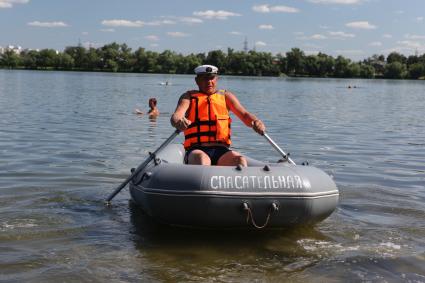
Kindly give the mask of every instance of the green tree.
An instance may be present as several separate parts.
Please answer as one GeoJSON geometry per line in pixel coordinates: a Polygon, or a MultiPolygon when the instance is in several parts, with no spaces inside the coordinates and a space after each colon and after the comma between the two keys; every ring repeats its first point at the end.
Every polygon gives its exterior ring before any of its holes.
{"type": "Polygon", "coordinates": [[[275,63],[275,59],[272,54],[267,52],[263,52],[249,51],[245,56],[247,64],[253,75],[262,76],[274,76],[279,75],[280,72],[278,64],[275,63]]]}
{"type": "Polygon", "coordinates": [[[331,56],[329,56],[325,54],[319,52],[319,53],[317,56],[319,66],[318,75],[322,77],[331,76],[333,75],[335,63],[335,59],[331,56]]]}
{"type": "Polygon", "coordinates": [[[300,75],[304,73],[304,64],[305,56],[303,51],[302,51],[298,48],[292,48],[291,51],[287,52],[286,54],[287,66],[287,70],[289,74],[295,74],[300,75]]]}
{"type": "Polygon", "coordinates": [[[145,50],[145,48],[141,48],[141,47],[137,49],[134,54],[135,62],[134,61],[133,71],[144,73],[142,72],[148,72],[146,67],[147,65],[147,56],[145,50]]]}
{"type": "Polygon", "coordinates": [[[38,67],[46,69],[49,68],[56,67],[57,57],[58,56],[55,50],[51,49],[42,49],[39,53],[38,59],[37,63],[38,67]]]}
{"type": "Polygon", "coordinates": [[[319,76],[321,75],[320,68],[320,64],[319,57],[316,55],[310,55],[306,57],[304,61],[304,69],[307,75],[312,76],[319,76]]]}
{"type": "Polygon", "coordinates": [[[356,78],[360,77],[361,68],[359,63],[350,63],[347,67],[347,68],[344,74],[344,77],[351,78],[356,78]]]}
{"type": "Polygon", "coordinates": [[[375,54],[362,62],[364,62],[364,64],[369,65],[373,67],[375,71],[375,76],[381,77],[384,75],[386,62],[385,63],[385,58],[383,55],[379,55],[375,54]]]}
{"type": "Polygon", "coordinates": [[[361,64],[360,67],[360,77],[364,78],[368,78],[370,79],[375,77],[375,70],[373,66],[364,64],[361,64]]]}
{"type": "Polygon", "coordinates": [[[278,66],[279,72],[285,74],[287,74],[287,61],[285,57],[285,56],[280,53],[278,53],[276,57],[276,63],[278,66]]]}
{"type": "Polygon", "coordinates": [[[132,49],[130,48],[125,44],[121,44],[119,47],[119,51],[117,60],[119,65],[119,70],[122,71],[130,71],[135,61],[135,59],[132,53],[131,52],[132,49]]]}
{"type": "Polygon", "coordinates": [[[145,69],[146,67],[146,72],[150,73],[157,72],[158,72],[159,69],[158,64],[159,66],[158,62],[159,54],[156,52],[151,51],[147,51],[146,54],[147,59],[145,69]]]}
{"type": "Polygon", "coordinates": [[[55,60],[56,60],[55,64],[55,68],[57,69],[61,69],[70,70],[74,67],[74,60],[69,54],[65,53],[60,53],[56,56],[55,60]]]}
{"type": "MultiPolygon", "coordinates": [[[[176,72],[180,74],[193,74],[193,70],[198,66],[202,64],[202,63],[197,56],[193,54],[189,54],[188,56],[179,55],[177,58],[177,64],[176,62],[177,67],[177,71],[176,72]]],[[[220,69],[220,73],[222,73],[221,71],[220,69]]]]}
{"type": "Polygon", "coordinates": [[[410,55],[407,59],[406,63],[408,67],[411,65],[412,65],[416,63],[420,62],[420,58],[418,56],[414,55],[410,55]]]}
{"type": "Polygon", "coordinates": [[[219,50],[214,50],[209,52],[208,53],[205,60],[205,61],[209,64],[217,66],[220,70],[221,75],[226,73],[226,67],[227,57],[225,53],[223,51],[219,50]]]}
{"type": "Polygon", "coordinates": [[[396,61],[397,62],[393,62],[386,65],[384,74],[385,78],[394,79],[401,79],[405,77],[406,75],[406,69],[405,65],[400,62],[396,61]]]}
{"type": "Polygon", "coordinates": [[[157,61],[158,65],[155,71],[156,72],[160,73],[175,74],[177,69],[176,55],[174,51],[169,50],[165,50],[165,51],[159,54],[157,61]]]}
{"type": "Polygon", "coordinates": [[[335,66],[334,75],[337,77],[343,78],[346,77],[349,72],[349,65],[351,64],[351,60],[343,57],[344,56],[338,56],[335,61],[335,66]]]}
{"type": "Polygon", "coordinates": [[[112,72],[117,72],[119,68],[119,66],[117,62],[115,60],[111,59],[107,59],[105,63],[104,68],[106,70],[108,70],[112,72]]]}
{"type": "Polygon", "coordinates": [[[197,56],[201,62],[204,63],[205,63],[206,59],[206,55],[203,53],[200,53],[196,54],[196,58],[197,56]]]}
{"type": "Polygon", "coordinates": [[[103,64],[103,58],[98,54],[102,53],[98,51],[100,50],[93,48],[88,48],[90,49],[86,51],[84,63],[84,69],[91,70],[98,70],[102,68],[103,64]]]}
{"type": "Polygon", "coordinates": [[[46,69],[51,68],[73,70],[95,70],[154,73],[185,74],[192,74],[195,67],[201,64],[212,64],[218,66],[221,74],[260,76],[277,76],[283,73],[290,75],[305,75],[323,77],[331,76],[338,77],[359,77],[368,78],[381,77],[398,79],[407,77],[414,79],[425,77],[425,55],[412,55],[407,57],[402,54],[395,52],[390,53],[387,57],[376,54],[360,62],[353,62],[349,59],[342,56],[336,58],[322,53],[306,56],[303,51],[298,48],[293,48],[284,54],[279,53],[275,56],[267,52],[259,52],[252,50],[248,52],[238,51],[228,47],[227,53],[220,50],[213,50],[207,53],[190,54],[186,56],[167,49],[160,54],[153,51],[147,51],[141,47],[134,52],[125,44],[119,44],[114,42],[98,48],[92,48],[86,49],[82,46],[68,47],[62,53],[51,49],[44,49],[40,51],[25,50],[18,54],[9,49],[0,56],[0,66],[10,68],[24,67],[30,69],[46,69]]]}
{"type": "Polygon", "coordinates": [[[8,68],[15,68],[20,65],[21,59],[20,61],[20,56],[17,54],[12,50],[7,50],[2,54],[0,56],[0,65],[1,65],[8,68]]]}
{"type": "Polygon", "coordinates": [[[86,69],[87,64],[86,63],[86,50],[85,48],[81,46],[74,47],[70,46],[72,47],[66,47],[64,51],[66,53],[72,57],[74,61],[74,64],[75,68],[80,69],[86,69]]]}
{"type": "Polygon", "coordinates": [[[23,66],[28,69],[37,69],[38,66],[37,65],[39,53],[35,50],[26,50],[22,52],[21,51],[20,58],[21,56],[21,61],[23,66]]]}
{"type": "Polygon", "coordinates": [[[407,58],[403,55],[399,53],[395,52],[391,52],[387,57],[387,63],[390,64],[395,62],[399,62],[403,64],[405,64],[407,60],[407,58]]]}
{"type": "Polygon", "coordinates": [[[227,68],[227,74],[240,75],[254,74],[254,67],[252,64],[248,64],[247,58],[247,54],[243,52],[239,51],[239,52],[232,51],[229,56],[229,54],[228,53],[227,68]]]}
{"type": "Polygon", "coordinates": [[[408,73],[408,77],[412,79],[417,79],[425,76],[425,64],[418,62],[419,63],[415,63],[409,66],[408,73]]]}
{"type": "Polygon", "coordinates": [[[120,56],[120,46],[118,43],[114,42],[113,43],[107,44],[100,48],[99,53],[102,59],[103,64],[102,68],[109,71],[116,72],[118,71],[120,66],[119,63],[121,61],[120,56]]]}

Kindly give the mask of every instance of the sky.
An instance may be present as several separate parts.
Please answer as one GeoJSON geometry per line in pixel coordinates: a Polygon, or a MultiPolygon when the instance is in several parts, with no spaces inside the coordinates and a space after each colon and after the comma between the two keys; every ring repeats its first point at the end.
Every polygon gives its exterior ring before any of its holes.
{"type": "Polygon", "coordinates": [[[63,51],[65,47],[81,44],[86,47],[99,47],[112,42],[125,43],[134,50],[140,47],[157,52],[170,50],[187,55],[191,53],[205,53],[212,50],[243,50],[246,39],[248,49],[276,54],[286,52],[296,46],[308,54],[324,53],[334,56],[342,55],[355,60],[361,60],[376,54],[388,54],[394,51],[407,55],[420,54],[425,53],[425,0],[228,0],[175,0],[171,1],[161,0],[150,1],[144,0],[0,0],[0,46],[18,45],[23,48],[36,49],[50,48],[63,51]]]}

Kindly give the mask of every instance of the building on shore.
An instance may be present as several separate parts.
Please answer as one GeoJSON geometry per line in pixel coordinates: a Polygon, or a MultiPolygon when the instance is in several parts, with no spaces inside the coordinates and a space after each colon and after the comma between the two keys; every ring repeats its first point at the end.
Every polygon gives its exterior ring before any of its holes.
{"type": "Polygon", "coordinates": [[[0,46],[0,54],[4,54],[3,53],[10,50],[17,54],[20,54],[23,50],[24,49],[20,46],[8,45],[9,46],[5,47],[0,46]]]}

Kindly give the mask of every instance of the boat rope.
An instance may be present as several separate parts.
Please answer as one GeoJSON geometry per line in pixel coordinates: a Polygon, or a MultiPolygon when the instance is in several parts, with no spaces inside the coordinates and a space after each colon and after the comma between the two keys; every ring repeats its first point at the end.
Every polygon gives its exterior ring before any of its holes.
{"type": "Polygon", "coordinates": [[[268,224],[271,217],[271,214],[279,210],[279,206],[274,201],[269,208],[268,214],[264,224],[262,225],[258,225],[255,221],[253,215],[253,213],[248,203],[244,201],[243,206],[244,210],[247,212],[246,221],[248,225],[251,221],[251,225],[258,229],[262,229],[266,227],[268,224]]]}

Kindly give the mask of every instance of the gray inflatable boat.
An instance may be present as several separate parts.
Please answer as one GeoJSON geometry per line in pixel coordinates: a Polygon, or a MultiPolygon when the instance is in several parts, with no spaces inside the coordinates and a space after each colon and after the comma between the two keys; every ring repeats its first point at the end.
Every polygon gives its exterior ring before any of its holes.
{"type": "Polygon", "coordinates": [[[295,225],[313,223],[323,220],[332,213],[338,204],[339,192],[331,177],[315,167],[294,165],[287,162],[279,163],[266,163],[248,158],[248,167],[211,166],[189,165],[184,164],[184,147],[180,144],[170,144],[165,147],[148,165],[132,179],[129,186],[132,199],[139,206],[150,216],[159,221],[170,225],[220,229],[235,228],[280,228],[295,225]]]}

